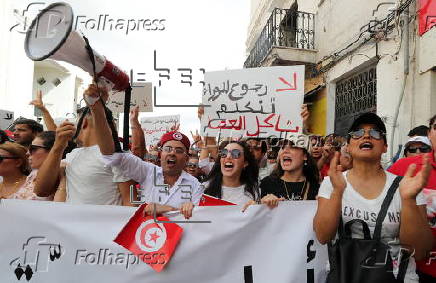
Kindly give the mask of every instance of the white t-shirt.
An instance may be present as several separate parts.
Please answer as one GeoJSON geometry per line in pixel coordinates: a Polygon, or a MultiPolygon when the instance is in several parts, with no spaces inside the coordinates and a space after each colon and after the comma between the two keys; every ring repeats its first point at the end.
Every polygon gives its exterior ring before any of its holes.
{"type": "Polygon", "coordinates": [[[128,179],[122,176],[118,170],[105,166],[98,145],[88,147],[77,148],[67,155],[64,161],[66,164],[66,185],[67,195],[66,202],[76,204],[90,204],[113,205],[121,205],[122,201],[117,183],[128,181],[128,179]]]}
{"type": "MultiPolygon", "coordinates": [[[[396,176],[386,171],[386,184],[381,194],[376,199],[366,199],[351,186],[346,177],[346,171],[343,174],[347,182],[347,186],[343,194],[342,201],[342,220],[344,224],[354,219],[360,219],[365,221],[368,225],[372,237],[376,224],[376,220],[382,204],[389,189],[396,176]]],[[[398,268],[397,263],[400,246],[399,243],[401,203],[401,197],[399,192],[399,188],[397,188],[389,207],[381,229],[381,241],[386,244],[390,245],[392,249],[391,253],[394,261],[394,272],[397,272],[398,268]]],[[[418,282],[418,278],[415,272],[416,267],[414,258],[410,258],[408,267],[404,283],[418,282]]],[[[327,176],[322,183],[319,190],[318,196],[329,199],[333,189],[330,179],[327,176]]],[[[355,224],[351,228],[353,238],[363,238],[363,233],[361,225],[355,224]]],[[[421,193],[416,198],[417,205],[425,205],[426,201],[421,193]]]]}
{"type": "Polygon", "coordinates": [[[236,187],[230,187],[222,186],[222,198],[220,199],[230,202],[234,203],[238,205],[243,205],[247,203],[249,201],[253,199],[251,195],[252,194],[247,193],[244,191],[245,185],[246,184],[236,187]]]}
{"type": "Polygon", "coordinates": [[[141,191],[141,200],[147,203],[157,203],[174,207],[175,208],[180,208],[183,203],[190,202],[197,206],[203,194],[204,188],[195,177],[183,171],[173,186],[169,189],[164,183],[164,177],[162,168],[148,162],[146,162],[130,153],[115,153],[111,155],[104,155],[103,160],[108,167],[116,168],[127,177],[140,183],[141,191]]]}

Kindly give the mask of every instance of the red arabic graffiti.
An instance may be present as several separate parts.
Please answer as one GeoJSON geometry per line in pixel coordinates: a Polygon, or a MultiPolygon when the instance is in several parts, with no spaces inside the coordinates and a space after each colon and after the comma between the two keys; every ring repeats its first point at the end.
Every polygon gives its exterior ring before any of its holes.
{"type": "Polygon", "coordinates": [[[287,132],[298,133],[300,129],[298,126],[294,128],[291,127],[292,123],[291,119],[286,121],[286,127],[280,126],[281,116],[282,115],[273,113],[264,118],[262,122],[258,115],[255,116],[255,126],[256,130],[254,133],[247,129],[247,122],[246,124],[247,116],[241,115],[236,119],[212,119],[208,118],[208,123],[207,128],[219,130],[228,130],[245,131],[245,135],[250,137],[254,136],[258,136],[262,133],[261,130],[263,128],[274,128],[275,131],[280,132],[287,132]],[[275,122],[273,121],[275,117],[275,122]]]}

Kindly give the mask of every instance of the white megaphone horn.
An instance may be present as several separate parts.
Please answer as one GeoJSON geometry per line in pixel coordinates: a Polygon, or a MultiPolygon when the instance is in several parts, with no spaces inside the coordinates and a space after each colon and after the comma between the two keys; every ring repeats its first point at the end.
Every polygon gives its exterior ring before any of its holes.
{"type": "Polygon", "coordinates": [[[130,85],[129,79],[128,75],[113,64],[103,56],[92,50],[95,64],[95,70],[87,48],[87,44],[82,35],[75,31],[72,31],[73,19],[73,12],[71,6],[66,3],[61,2],[54,3],[42,10],[32,22],[26,34],[25,45],[25,51],[28,57],[35,61],[40,61],[46,59],[50,59],[67,62],[80,68],[87,72],[92,76],[96,75],[99,81],[103,78],[109,88],[120,91],[126,90],[130,85]]]}

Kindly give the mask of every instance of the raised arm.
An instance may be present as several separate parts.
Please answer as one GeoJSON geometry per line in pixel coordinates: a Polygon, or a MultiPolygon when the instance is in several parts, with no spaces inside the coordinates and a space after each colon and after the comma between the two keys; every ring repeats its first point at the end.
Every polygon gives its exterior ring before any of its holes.
{"type": "Polygon", "coordinates": [[[60,165],[63,153],[68,144],[68,141],[71,140],[74,135],[76,130],[73,124],[69,122],[65,121],[56,129],[56,136],[54,144],[45,160],[38,171],[35,184],[34,191],[37,196],[42,197],[46,197],[55,193],[56,189],[58,185],[60,173],[60,165]]]}
{"type": "Polygon", "coordinates": [[[339,152],[336,152],[330,164],[329,175],[332,187],[333,189],[328,199],[321,196],[318,197],[318,206],[316,214],[313,221],[314,230],[318,239],[321,244],[325,244],[330,241],[333,240],[336,234],[341,215],[342,205],[342,199],[343,193],[346,187],[346,182],[342,172],[341,164],[339,166],[339,152]]]}
{"type": "Polygon", "coordinates": [[[84,98],[91,110],[94,126],[97,143],[103,155],[110,155],[114,153],[115,149],[112,133],[107,121],[105,112],[103,102],[107,100],[108,95],[107,91],[103,88],[97,88],[96,84],[91,84],[85,92],[84,94],[84,98]]]}
{"type": "Polygon", "coordinates": [[[145,154],[146,154],[146,148],[144,132],[138,119],[139,110],[139,106],[136,106],[135,108],[130,111],[130,126],[132,130],[132,141],[131,152],[135,155],[142,159],[143,159],[145,154]]]}
{"type": "Polygon", "coordinates": [[[431,167],[428,155],[425,155],[422,169],[414,176],[416,168],[415,164],[410,165],[400,184],[400,189],[399,187],[402,202],[400,230],[400,242],[404,245],[408,245],[414,249],[415,253],[415,259],[420,260],[426,258],[428,254],[431,250],[433,245],[433,238],[432,233],[427,221],[425,205],[417,205],[416,199],[418,194],[422,191],[423,187],[427,184],[428,178],[430,174],[431,167]]]}
{"type": "Polygon", "coordinates": [[[41,111],[43,115],[43,119],[48,131],[56,131],[57,126],[56,125],[51,115],[48,110],[44,105],[42,99],[42,91],[38,91],[36,97],[36,99],[31,101],[29,104],[33,105],[41,111]]]}

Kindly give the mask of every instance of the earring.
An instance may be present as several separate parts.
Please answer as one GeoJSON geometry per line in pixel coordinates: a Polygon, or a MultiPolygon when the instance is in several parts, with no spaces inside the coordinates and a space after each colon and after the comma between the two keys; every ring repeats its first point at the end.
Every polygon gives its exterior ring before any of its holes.
{"type": "Polygon", "coordinates": [[[307,166],[307,160],[304,161],[304,166],[307,166]]]}

